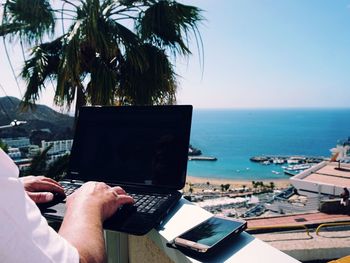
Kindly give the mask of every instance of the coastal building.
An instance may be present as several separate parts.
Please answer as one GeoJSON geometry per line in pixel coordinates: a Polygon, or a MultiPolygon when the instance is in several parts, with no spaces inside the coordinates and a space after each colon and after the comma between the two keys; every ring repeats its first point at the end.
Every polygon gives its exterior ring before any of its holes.
{"type": "Polygon", "coordinates": [[[47,163],[49,164],[55,161],[59,158],[65,156],[63,155],[69,154],[72,147],[73,141],[74,140],[60,140],[56,141],[48,141],[50,142],[43,141],[41,142],[42,146],[42,150],[43,150],[51,146],[47,154],[48,154],[48,158],[47,163]]]}
{"type": "Polygon", "coordinates": [[[306,195],[311,197],[320,195],[339,196],[342,192],[344,187],[350,188],[350,165],[346,163],[330,162],[324,161],[292,177],[290,180],[293,186],[297,189],[298,193],[302,195],[306,195]]]}
{"type": "Polygon", "coordinates": [[[14,160],[22,158],[21,157],[21,153],[19,149],[20,148],[15,148],[12,147],[8,148],[8,153],[7,153],[10,158],[14,160]]]}
{"type": "Polygon", "coordinates": [[[30,141],[28,137],[18,137],[16,138],[4,138],[0,139],[9,147],[17,148],[24,147],[30,145],[30,141]]]}
{"type": "Polygon", "coordinates": [[[73,142],[73,140],[66,140],[48,141],[48,142],[43,140],[41,143],[41,146],[42,150],[43,150],[51,146],[52,145],[51,149],[48,151],[48,155],[53,155],[60,154],[68,152],[70,152],[73,142]]]}

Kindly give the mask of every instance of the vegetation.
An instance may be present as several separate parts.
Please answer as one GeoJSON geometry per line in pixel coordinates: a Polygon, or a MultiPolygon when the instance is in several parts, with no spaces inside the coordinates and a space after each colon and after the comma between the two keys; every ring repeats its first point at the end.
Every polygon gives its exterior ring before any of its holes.
{"type": "Polygon", "coordinates": [[[46,148],[42,151],[35,155],[32,160],[28,169],[24,171],[21,172],[20,176],[33,175],[44,175],[57,181],[61,180],[63,177],[65,173],[68,166],[69,159],[69,155],[67,154],[63,156],[58,158],[53,162],[49,165],[47,165],[48,156],[48,152],[52,147],[54,145],[50,145],[50,146],[46,148]]]}
{"type": "Polygon", "coordinates": [[[42,175],[46,174],[47,168],[47,162],[48,156],[47,154],[50,149],[51,149],[52,145],[51,145],[45,149],[34,156],[31,162],[29,167],[25,172],[21,174],[21,176],[32,175],[42,175]]]}
{"type": "Polygon", "coordinates": [[[273,190],[274,190],[275,186],[275,183],[273,182],[271,182],[267,185],[266,185],[261,181],[252,181],[252,185],[254,190],[265,191],[268,189],[273,190]]]}
{"type": "Polygon", "coordinates": [[[29,56],[23,51],[24,65],[21,75],[27,84],[24,96],[24,106],[36,102],[42,92],[52,80],[56,81],[54,102],[58,105],[69,107],[76,101],[76,109],[85,104],[97,105],[120,105],[131,104],[138,105],[173,104],[176,100],[176,76],[171,59],[175,59],[178,55],[188,57],[191,53],[189,44],[192,36],[196,39],[198,50],[202,50],[198,24],[203,20],[200,8],[181,4],[171,0],[64,0],[60,1],[38,0],[7,0],[3,6],[3,18],[0,27],[0,34],[10,43],[17,41],[23,46],[31,48],[29,56]]]}
{"type": "Polygon", "coordinates": [[[6,143],[4,143],[0,138],[0,147],[4,152],[8,152],[8,147],[6,143]]]}
{"type": "Polygon", "coordinates": [[[51,164],[49,166],[45,175],[50,178],[55,179],[53,180],[59,181],[63,178],[66,173],[69,161],[69,155],[67,154],[63,156],[58,158],[51,164]]]}
{"type": "Polygon", "coordinates": [[[227,191],[229,190],[230,186],[230,184],[221,184],[221,190],[222,192],[227,191]]]}

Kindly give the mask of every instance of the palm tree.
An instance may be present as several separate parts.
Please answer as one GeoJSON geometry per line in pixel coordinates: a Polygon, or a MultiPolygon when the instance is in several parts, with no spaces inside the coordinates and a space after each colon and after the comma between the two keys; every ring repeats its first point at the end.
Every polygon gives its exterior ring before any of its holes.
{"type": "Polygon", "coordinates": [[[40,94],[52,80],[56,81],[54,104],[69,108],[75,101],[77,110],[81,105],[126,105],[130,104],[137,105],[172,104],[176,102],[176,75],[170,59],[180,55],[187,57],[191,54],[189,46],[190,37],[194,35],[198,49],[202,50],[200,35],[198,29],[198,25],[203,19],[199,8],[178,3],[173,0],[57,0],[55,6],[48,0],[7,0],[3,6],[3,19],[0,28],[0,35],[11,41],[19,39],[21,44],[31,47],[29,58],[25,58],[24,65],[21,75],[27,82],[26,90],[23,98],[24,106],[34,104],[39,98],[40,94]],[[62,23],[62,32],[58,32],[58,22],[62,23]],[[57,9],[58,2],[62,5],[57,9]]]}
{"type": "Polygon", "coordinates": [[[58,158],[52,163],[49,166],[45,174],[46,174],[46,176],[53,179],[57,181],[61,180],[63,178],[68,166],[69,160],[69,153],[58,158]]]}
{"type": "Polygon", "coordinates": [[[33,175],[41,175],[46,173],[47,169],[48,152],[52,147],[54,145],[50,145],[50,146],[46,148],[42,151],[35,155],[31,161],[29,168],[26,171],[22,172],[20,176],[33,175]]]}

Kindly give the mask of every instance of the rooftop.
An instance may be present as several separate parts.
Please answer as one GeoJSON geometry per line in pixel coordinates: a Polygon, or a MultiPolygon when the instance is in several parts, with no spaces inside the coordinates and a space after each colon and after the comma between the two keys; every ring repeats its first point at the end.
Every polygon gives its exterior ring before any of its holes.
{"type": "Polygon", "coordinates": [[[349,187],[350,187],[350,165],[346,164],[341,164],[340,169],[335,169],[338,168],[338,164],[333,162],[334,163],[328,163],[323,167],[307,176],[302,180],[309,181],[315,181],[328,184],[333,184],[338,186],[349,187]]]}
{"type": "Polygon", "coordinates": [[[350,164],[341,163],[339,169],[338,166],[339,164],[335,162],[323,162],[306,170],[292,177],[290,180],[294,187],[306,194],[317,194],[319,193],[329,195],[338,195],[343,191],[343,187],[350,188],[350,164]]]}

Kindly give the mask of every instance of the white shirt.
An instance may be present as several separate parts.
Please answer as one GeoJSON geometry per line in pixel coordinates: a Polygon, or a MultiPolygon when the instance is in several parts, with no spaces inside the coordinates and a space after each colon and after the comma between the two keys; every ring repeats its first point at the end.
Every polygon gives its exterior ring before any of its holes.
{"type": "Polygon", "coordinates": [[[24,190],[23,185],[18,178],[19,170],[12,160],[0,149],[0,262],[13,263],[26,263],[30,262],[37,263],[51,263],[55,262],[74,263],[79,263],[79,255],[76,249],[49,226],[45,218],[41,216],[40,211],[24,190]]]}

